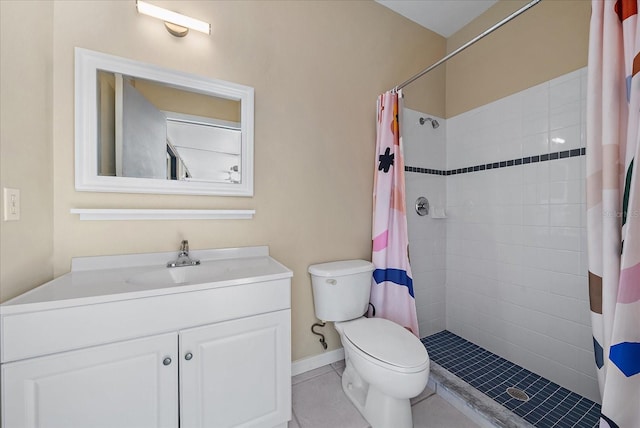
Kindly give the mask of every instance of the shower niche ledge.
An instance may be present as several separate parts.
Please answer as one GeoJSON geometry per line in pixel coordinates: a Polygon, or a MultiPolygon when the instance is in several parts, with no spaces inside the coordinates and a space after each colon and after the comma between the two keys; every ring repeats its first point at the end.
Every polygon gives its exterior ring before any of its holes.
{"type": "Polygon", "coordinates": [[[214,210],[192,209],[108,209],[104,208],[96,209],[72,208],[69,213],[79,215],[81,221],[88,220],[100,221],[119,220],[227,220],[252,219],[256,212],[255,210],[214,210]]]}
{"type": "Polygon", "coordinates": [[[269,256],[268,246],[190,251],[189,255],[201,261],[198,266],[167,268],[167,262],[177,257],[175,252],[73,258],[70,272],[0,305],[0,357],[2,414],[0,424],[4,428],[42,426],[169,427],[240,426],[285,428],[291,416],[291,327],[290,292],[292,272],[269,256]]]}

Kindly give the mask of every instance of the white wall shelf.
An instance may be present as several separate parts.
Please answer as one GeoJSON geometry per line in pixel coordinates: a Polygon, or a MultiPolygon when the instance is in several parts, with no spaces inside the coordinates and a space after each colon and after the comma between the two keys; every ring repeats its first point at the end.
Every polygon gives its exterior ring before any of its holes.
{"type": "Polygon", "coordinates": [[[199,210],[177,209],[71,209],[70,213],[79,215],[81,220],[186,220],[197,220],[252,219],[256,210],[199,210]]]}

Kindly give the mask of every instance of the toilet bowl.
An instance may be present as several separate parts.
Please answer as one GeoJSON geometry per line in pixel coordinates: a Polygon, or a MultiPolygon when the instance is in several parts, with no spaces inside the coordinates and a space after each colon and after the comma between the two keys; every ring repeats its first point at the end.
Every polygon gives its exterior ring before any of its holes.
{"type": "Polygon", "coordinates": [[[336,330],[339,332],[345,353],[346,366],[342,379],[343,391],[373,428],[412,428],[412,420],[410,399],[421,393],[427,384],[429,372],[429,360],[426,350],[420,341],[411,333],[397,324],[382,318],[362,318],[351,321],[335,323],[336,330]]]}
{"type": "Polygon", "coordinates": [[[322,321],[334,321],[334,325],[340,336],[345,353],[346,366],[342,378],[342,386],[346,395],[373,428],[409,428],[413,427],[410,399],[421,393],[427,384],[429,372],[429,358],[426,350],[418,338],[405,328],[391,321],[380,318],[367,318],[363,316],[368,305],[373,264],[360,260],[351,260],[310,266],[316,314],[322,321]]]}

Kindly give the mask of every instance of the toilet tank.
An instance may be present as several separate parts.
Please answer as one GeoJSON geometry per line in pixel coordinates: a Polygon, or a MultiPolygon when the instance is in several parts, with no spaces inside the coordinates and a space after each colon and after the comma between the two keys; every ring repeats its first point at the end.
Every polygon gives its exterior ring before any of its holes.
{"type": "Polygon", "coordinates": [[[308,270],[311,275],[314,304],[316,317],[323,321],[344,321],[361,317],[368,309],[371,285],[372,274],[374,267],[373,263],[363,260],[347,260],[311,265],[308,270]]]}

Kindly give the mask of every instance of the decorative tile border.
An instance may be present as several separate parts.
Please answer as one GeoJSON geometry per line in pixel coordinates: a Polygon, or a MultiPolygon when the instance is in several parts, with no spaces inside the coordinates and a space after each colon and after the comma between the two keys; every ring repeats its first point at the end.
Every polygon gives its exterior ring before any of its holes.
{"type": "Polygon", "coordinates": [[[503,161],[489,163],[462,168],[447,170],[441,170],[409,166],[405,166],[405,171],[427,174],[447,176],[481,171],[528,164],[572,157],[582,156],[586,154],[586,148],[575,149],[532,156],[503,161]]]}

